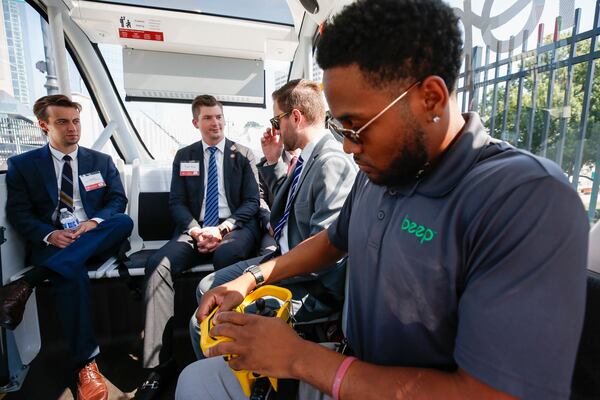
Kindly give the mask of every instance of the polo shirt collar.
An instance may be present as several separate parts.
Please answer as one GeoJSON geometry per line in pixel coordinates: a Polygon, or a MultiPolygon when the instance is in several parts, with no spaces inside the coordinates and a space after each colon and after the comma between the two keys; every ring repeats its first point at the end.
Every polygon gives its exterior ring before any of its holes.
{"type": "Polygon", "coordinates": [[[490,137],[485,130],[478,114],[473,112],[462,114],[466,122],[459,136],[441,157],[442,157],[430,171],[426,171],[421,178],[409,183],[397,187],[389,188],[408,196],[417,193],[430,197],[442,197],[456,187],[463,178],[479,159],[482,152],[490,142],[490,137]]]}

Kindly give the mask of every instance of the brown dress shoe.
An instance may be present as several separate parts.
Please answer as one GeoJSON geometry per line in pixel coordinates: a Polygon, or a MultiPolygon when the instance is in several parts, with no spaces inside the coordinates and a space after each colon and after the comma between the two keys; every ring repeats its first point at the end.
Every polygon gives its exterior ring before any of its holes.
{"type": "Polygon", "coordinates": [[[78,373],[77,394],[77,400],[108,400],[108,390],[103,378],[98,369],[96,362],[92,361],[82,368],[78,373]]]}
{"type": "Polygon", "coordinates": [[[32,289],[27,282],[21,279],[6,285],[0,288],[0,325],[9,330],[14,330],[19,325],[22,320],[25,307],[27,300],[32,293],[32,289]]]}

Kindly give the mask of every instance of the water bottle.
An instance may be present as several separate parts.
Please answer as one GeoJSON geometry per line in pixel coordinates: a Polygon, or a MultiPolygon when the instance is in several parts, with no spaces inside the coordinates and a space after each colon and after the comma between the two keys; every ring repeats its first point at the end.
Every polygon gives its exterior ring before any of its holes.
{"type": "Polygon", "coordinates": [[[67,208],[64,208],[60,209],[60,221],[64,229],[68,230],[72,230],[76,229],[79,224],[78,220],[73,213],[71,213],[67,208]]]}

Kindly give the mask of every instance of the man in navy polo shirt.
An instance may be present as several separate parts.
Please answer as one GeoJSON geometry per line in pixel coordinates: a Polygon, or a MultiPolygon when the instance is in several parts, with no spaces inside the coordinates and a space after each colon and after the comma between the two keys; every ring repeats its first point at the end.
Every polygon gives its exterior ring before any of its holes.
{"type": "MultiPolygon", "coordinates": [[[[314,271],[348,253],[347,337],[356,360],[302,339],[280,320],[226,311],[217,314],[211,335],[233,338],[209,350],[209,356],[237,354],[229,363],[230,368],[249,370],[275,377],[300,379],[300,399],[307,399],[312,388],[336,399],[404,399],[408,398],[479,399],[567,399],[584,314],[588,223],[580,200],[557,165],[489,137],[476,113],[461,114],[456,99],[455,86],[461,63],[461,34],[455,14],[440,0],[359,0],[325,25],[316,55],[324,71],[323,86],[333,118],[329,127],[344,135],[344,150],[352,154],[361,171],[338,219],[327,231],[310,238],[285,255],[260,266],[260,274],[248,274],[204,294],[198,315],[205,316],[218,304],[222,310],[232,309],[245,295],[264,282],[273,283],[289,277],[314,271]]],[[[177,399],[243,398],[242,391],[220,356],[190,365],[179,377],[177,399]]]]}

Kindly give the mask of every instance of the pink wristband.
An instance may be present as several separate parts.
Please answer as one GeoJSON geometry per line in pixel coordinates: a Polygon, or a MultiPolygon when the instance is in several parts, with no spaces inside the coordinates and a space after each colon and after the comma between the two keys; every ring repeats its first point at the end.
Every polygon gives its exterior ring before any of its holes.
{"type": "Polygon", "coordinates": [[[339,394],[341,387],[342,382],[349,368],[353,362],[358,358],[351,356],[345,358],[340,365],[336,373],[333,384],[332,389],[332,396],[334,400],[339,400],[339,394]]]}

